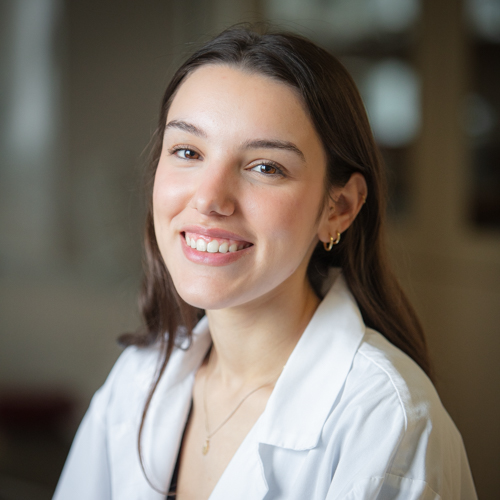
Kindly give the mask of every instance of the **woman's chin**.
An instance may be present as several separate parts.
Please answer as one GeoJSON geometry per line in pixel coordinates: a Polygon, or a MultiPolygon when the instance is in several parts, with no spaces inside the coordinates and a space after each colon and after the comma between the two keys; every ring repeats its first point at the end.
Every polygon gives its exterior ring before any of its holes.
{"type": "Polygon", "coordinates": [[[204,287],[190,287],[181,286],[176,287],[177,291],[182,299],[188,304],[197,308],[208,310],[215,310],[222,309],[236,305],[235,296],[231,297],[227,292],[217,293],[217,291],[211,290],[204,287]]]}

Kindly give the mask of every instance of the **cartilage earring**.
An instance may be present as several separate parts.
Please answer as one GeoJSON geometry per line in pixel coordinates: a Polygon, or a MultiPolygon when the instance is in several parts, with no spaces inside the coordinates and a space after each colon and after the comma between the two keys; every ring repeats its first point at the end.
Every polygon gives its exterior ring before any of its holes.
{"type": "Polygon", "coordinates": [[[337,245],[340,241],[341,237],[341,233],[337,231],[337,236],[335,240],[334,240],[333,236],[330,235],[330,241],[327,243],[324,242],[324,247],[327,252],[331,251],[334,245],[337,245]]]}

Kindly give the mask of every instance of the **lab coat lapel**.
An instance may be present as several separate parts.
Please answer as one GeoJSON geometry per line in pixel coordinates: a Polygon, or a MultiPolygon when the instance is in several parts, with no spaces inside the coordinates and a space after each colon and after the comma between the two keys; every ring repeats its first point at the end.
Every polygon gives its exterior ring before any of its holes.
{"type": "Polygon", "coordinates": [[[356,353],[365,333],[365,326],[358,307],[345,282],[344,278],[340,275],[319,306],[290,357],[276,385],[261,419],[258,438],[261,443],[297,450],[308,450],[316,446],[321,434],[325,422],[341,392],[356,353]]]}
{"type": "Polygon", "coordinates": [[[213,491],[210,500],[225,500],[232,497],[241,500],[262,500],[268,493],[279,496],[280,482],[293,482],[309,450],[317,446],[324,425],[342,389],[356,353],[365,333],[365,327],[358,308],[342,276],[339,276],[321,303],[289,359],[273,391],[265,410],[238,450],[213,491]]]}
{"type": "Polygon", "coordinates": [[[318,446],[326,422],[339,399],[356,354],[365,334],[365,326],[358,307],[348,288],[342,275],[340,275],[322,301],[287,362],[256,428],[262,463],[262,474],[266,481],[270,497],[285,498],[293,491],[293,487],[309,451],[318,446]]]}
{"type": "Polygon", "coordinates": [[[208,500],[225,500],[229,499],[248,500],[262,500],[266,495],[268,491],[268,487],[264,473],[263,463],[259,451],[259,444],[255,438],[255,426],[254,429],[248,434],[224,472],[211,494],[208,500]]]}
{"type": "MultiPolygon", "coordinates": [[[[196,372],[203,360],[211,344],[211,339],[208,328],[208,322],[205,317],[195,328],[192,345],[187,350],[179,349],[175,350],[153,396],[145,422],[142,435],[142,452],[144,468],[150,485],[141,468],[138,456],[134,453],[134,463],[123,469],[127,471],[126,477],[122,477],[119,485],[120,493],[115,489],[113,498],[120,499],[125,498],[141,500],[165,500],[165,493],[170,483],[191,404],[193,383],[196,372]]],[[[115,428],[114,451],[115,458],[119,461],[123,457],[130,457],[130,446],[136,445],[140,420],[132,422],[122,428],[115,428]]]]}

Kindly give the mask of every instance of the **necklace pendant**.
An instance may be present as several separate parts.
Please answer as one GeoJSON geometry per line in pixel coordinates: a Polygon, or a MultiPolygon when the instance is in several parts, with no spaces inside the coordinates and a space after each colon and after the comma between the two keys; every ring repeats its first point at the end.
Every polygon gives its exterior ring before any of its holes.
{"type": "Polygon", "coordinates": [[[207,454],[209,450],[209,446],[210,440],[207,438],[205,443],[202,449],[202,454],[205,455],[207,454]]]}

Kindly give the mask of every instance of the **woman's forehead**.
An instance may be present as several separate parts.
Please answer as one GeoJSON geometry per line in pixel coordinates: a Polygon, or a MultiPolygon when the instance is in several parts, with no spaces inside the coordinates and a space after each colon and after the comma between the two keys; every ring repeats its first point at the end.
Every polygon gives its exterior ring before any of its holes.
{"type": "Polygon", "coordinates": [[[243,132],[253,134],[277,135],[296,140],[312,141],[320,145],[320,140],[314,128],[307,111],[297,91],[290,86],[264,75],[234,66],[212,64],[203,66],[192,72],[183,82],[177,91],[168,112],[167,121],[180,120],[191,123],[204,130],[243,132]]]}

